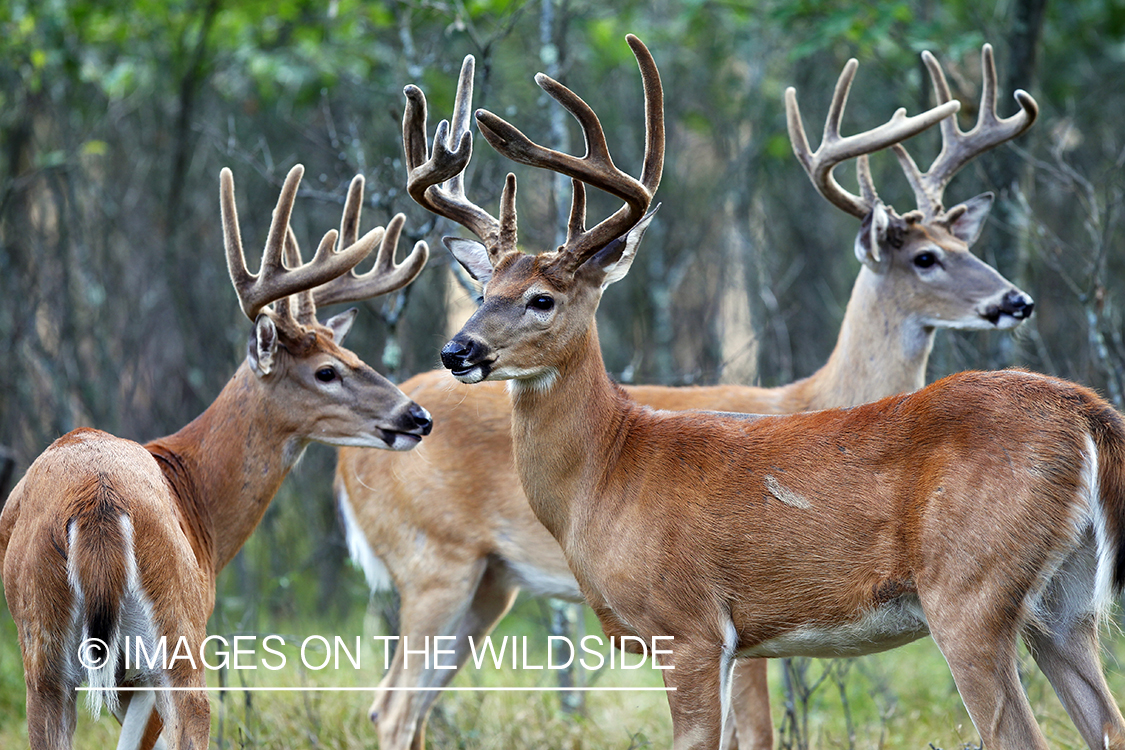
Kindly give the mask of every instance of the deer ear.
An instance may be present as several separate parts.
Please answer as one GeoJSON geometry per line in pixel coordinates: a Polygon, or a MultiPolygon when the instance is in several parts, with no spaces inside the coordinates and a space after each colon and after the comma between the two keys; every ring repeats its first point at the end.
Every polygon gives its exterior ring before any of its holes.
{"type": "Polygon", "coordinates": [[[248,342],[248,359],[253,370],[261,377],[268,375],[272,370],[278,346],[278,336],[276,327],[269,315],[264,312],[259,314],[255,322],[253,331],[248,342]]]}
{"type": "Polygon", "coordinates": [[[658,204],[654,209],[643,216],[627,233],[611,242],[592,256],[583,264],[582,268],[598,269],[604,276],[601,285],[603,289],[625,277],[635,257],[637,249],[646,230],[659,207],[658,204]]]}
{"type": "Polygon", "coordinates": [[[859,261],[873,270],[877,270],[883,259],[882,248],[887,238],[887,231],[890,225],[890,214],[881,201],[876,200],[870,213],[864,218],[856,238],[854,248],[856,256],[859,261]]]}
{"type": "Polygon", "coordinates": [[[341,345],[344,338],[349,332],[358,313],[358,308],[351,308],[332,317],[325,321],[324,325],[332,331],[334,341],[337,345],[341,345]]]}
{"type": "Polygon", "coordinates": [[[473,278],[483,284],[487,283],[492,274],[492,267],[487,248],[483,243],[475,240],[447,236],[442,238],[443,242],[455,258],[473,278]]]}
{"type": "Polygon", "coordinates": [[[978,238],[992,206],[994,195],[990,192],[986,192],[971,199],[949,210],[947,214],[954,217],[949,226],[951,233],[968,245],[972,245],[978,238]]]}

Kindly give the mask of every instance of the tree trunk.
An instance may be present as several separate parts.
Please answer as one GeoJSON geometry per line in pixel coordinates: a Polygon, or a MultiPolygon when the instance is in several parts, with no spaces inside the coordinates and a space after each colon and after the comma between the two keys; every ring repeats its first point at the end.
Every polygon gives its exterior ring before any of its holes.
{"type": "MultiPolygon", "coordinates": [[[[999,195],[994,209],[990,246],[995,255],[989,259],[1001,273],[1018,285],[1023,282],[1028,261],[1028,237],[1020,197],[1030,180],[1030,166],[1011,146],[997,150],[989,176],[999,195]]],[[[1006,100],[1017,89],[1033,90],[1036,79],[1037,52],[1047,0],[1016,0],[1013,10],[1013,21],[1009,36],[1009,59],[1003,64],[1007,70],[1004,88],[1006,100]]],[[[992,336],[988,360],[990,366],[999,368],[1012,365],[1015,354],[1012,337],[1008,335],[992,336]]],[[[998,103],[998,108],[1003,115],[1005,104],[998,103]]]]}

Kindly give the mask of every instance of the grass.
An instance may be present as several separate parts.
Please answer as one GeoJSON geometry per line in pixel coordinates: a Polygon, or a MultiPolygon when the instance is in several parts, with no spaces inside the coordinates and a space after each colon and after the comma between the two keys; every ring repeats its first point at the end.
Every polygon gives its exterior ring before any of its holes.
{"type": "MultiPolygon", "coordinates": [[[[847,673],[841,678],[837,666],[807,700],[807,737],[812,748],[928,748],[930,744],[948,750],[978,743],[977,735],[963,708],[944,661],[929,638],[894,651],[844,663],[847,673]]],[[[556,692],[449,692],[439,700],[428,729],[431,748],[475,749],[525,747],[581,750],[599,748],[663,748],[671,745],[671,726],[663,692],[596,692],[587,694],[585,717],[563,714],[556,692]]],[[[281,750],[315,748],[374,748],[374,732],[365,715],[373,694],[366,692],[234,692],[212,693],[212,747],[281,750]]],[[[286,668],[276,671],[261,669],[209,674],[209,684],[276,686],[367,687],[377,683],[382,671],[382,650],[372,642],[373,619],[357,615],[338,625],[317,627],[307,622],[287,624],[286,668]],[[312,670],[302,667],[296,643],[311,635],[365,636],[359,671],[345,661],[339,669],[312,670]]],[[[14,625],[5,610],[0,610],[0,748],[27,746],[22,669],[14,625]]],[[[1053,749],[1084,747],[1048,684],[1026,654],[1021,656],[1021,670],[1034,711],[1053,749]]],[[[554,673],[487,666],[479,670],[469,667],[456,678],[454,686],[553,686],[554,673]]],[[[75,740],[75,748],[112,747],[117,739],[117,722],[104,715],[96,722],[83,709],[75,740]]],[[[545,644],[535,601],[521,602],[496,635],[528,636],[530,643],[545,644]]],[[[1125,674],[1120,666],[1125,640],[1116,629],[1105,634],[1105,661],[1113,694],[1125,696],[1125,674]]],[[[604,670],[596,679],[596,686],[661,686],[659,673],[647,667],[636,671],[604,670]]],[[[785,710],[780,662],[773,662],[770,671],[775,726],[782,727],[785,710]]],[[[811,661],[805,681],[816,682],[830,662],[811,661]]],[[[254,664],[278,660],[259,647],[254,664]]],[[[601,634],[592,619],[587,632],[601,634]]],[[[530,663],[540,663],[544,657],[532,654],[530,663]]]]}

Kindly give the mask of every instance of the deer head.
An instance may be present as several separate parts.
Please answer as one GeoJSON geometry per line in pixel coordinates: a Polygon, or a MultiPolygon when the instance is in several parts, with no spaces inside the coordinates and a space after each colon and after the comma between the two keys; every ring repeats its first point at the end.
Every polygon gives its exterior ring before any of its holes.
{"type": "Polygon", "coordinates": [[[425,97],[415,85],[405,88],[404,144],[409,172],[408,191],[419,204],[468,228],[478,239],[444,238],[447,247],[472,276],[485,285],[485,302],[441,353],[443,361],[463,382],[513,378],[548,383],[575,340],[588,333],[602,290],[625,275],[651,214],[645,215],[662,175],[664,143],[663,100],[658,70],[647,49],[635,36],[626,37],[640,68],[646,103],[646,151],[640,180],[614,166],[600,122],[592,109],[576,94],[542,73],[534,80],[575,117],[582,127],[588,152],[580,158],[538,146],[508,122],[485,110],[476,111],[477,125],[492,147],[513,161],[558,172],[572,177],[573,195],[566,242],[554,250],[531,256],[518,250],[516,240],[516,178],[511,173],[506,177],[498,219],[465,198],[463,173],[472,154],[469,127],[474,59],[466,56],[461,72],[452,124],[443,120],[438,126],[432,151],[427,144],[425,97]],[[585,184],[601,189],[625,201],[619,210],[592,228],[586,229],[585,184]],[[549,362],[535,355],[553,352],[549,362]]]}
{"type": "Polygon", "coordinates": [[[333,445],[353,445],[404,450],[412,448],[433,427],[428,413],[341,344],[355,317],[355,308],[334,316],[321,324],[316,317],[316,306],[364,299],[398,289],[416,278],[427,260],[428,248],[420,242],[402,263],[395,264],[395,252],[405,218],[400,214],[386,228],[376,228],[357,239],[364,184],[362,175],[352,179],[340,228],[326,233],[310,263],[303,263],[295,236],[288,224],[303,169],[299,164],[289,172],[277,203],[258,275],[248,271],[241,241],[231,172],[225,168],[221,174],[221,207],[229,272],[243,310],[254,326],[248,342],[247,361],[261,387],[282,391],[274,401],[287,407],[279,417],[293,433],[333,445]],[[358,276],[353,268],[379,245],[375,267],[358,276]],[[318,402],[316,410],[297,407],[312,400],[318,402]]]}
{"type": "Polygon", "coordinates": [[[933,82],[938,101],[936,108],[910,119],[900,110],[884,125],[864,133],[846,137],[839,136],[840,121],[858,62],[849,60],[837,83],[820,146],[812,153],[805,134],[794,88],[785,93],[789,135],[795,153],[819,193],[835,206],[863,220],[855,242],[855,254],[869,272],[892,280],[887,285],[902,289],[923,326],[968,329],[1013,328],[1032,314],[1033,300],[968,251],[979,236],[994,197],[988,192],[947,209],[943,206],[943,190],[955,174],[973,157],[1022,134],[1033,124],[1039,110],[1033,97],[1021,90],[1014,92],[1021,111],[1003,120],[996,114],[996,72],[991,45],[982,47],[982,93],[977,124],[968,132],[961,131],[954,116],[960,105],[952,97],[940,65],[929,51],[921,55],[933,82]],[[901,215],[878,198],[872,179],[867,155],[889,146],[895,152],[916,197],[916,209],[901,215]],[[904,140],[940,121],[943,147],[927,172],[922,173],[902,144],[904,140]],[[844,190],[831,174],[840,162],[857,157],[860,196],[844,190]]]}

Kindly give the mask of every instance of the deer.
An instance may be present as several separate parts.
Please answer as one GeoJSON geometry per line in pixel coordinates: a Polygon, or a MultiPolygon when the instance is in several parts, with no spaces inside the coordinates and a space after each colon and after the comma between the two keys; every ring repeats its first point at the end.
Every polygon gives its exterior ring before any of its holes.
{"type": "MultiPolygon", "coordinates": [[[[515,467],[532,510],[559,544],[585,598],[608,636],[672,639],[671,654],[660,654],[676,750],[719,747],[730,715],[733,665],[740,657],[853,656],[887,650],[930,635],[941,651],[985,748],[1047,748],[1017,675],[1017,643],[1022,637],[1089,748],[1125,748],[1125,722],[1105,683],[1098,648],[1098,624],[1113,596],[1125,589],[1125,419],[1090,389],[1060,379],[1019,370],[957,373],[919,390],[852,407],[782,415],[657,410],[635,400],[606,374],[594,316],[605,288],[625,276],[654,213],[649,211],[662,167],[663,136],[651,100],[646,113],[645,157],[639,180],[612,164],[589,105],[541,74],[535,81],[581,121],[588,151],[580,158],[538,146],[511,124],[485,109],[474,112],[478,129],[493,148],[515,162],[567,175],[574,183],[566,241],[555,250],[527,255],[517,245],[515,176],[506,176],[498,220],[471,239],[448,241],[447,248],[483,285],[483,303],[441,350],[443,365],[463,384],[507,380],[515,467]],[[617,212],[587,230],[585,216],[585,183],[625,202],[617,212]]],[[[914,183],[932,189],[986,136],[973,132],[955,140],[927,173],[911,174],[914,183]]],[[[903,236],[934,230],[920,220],[940,206],[936,201],[914,221],[889,219],[903,236]]],[[[877,202],[861,231],[874,246],[880,234],[877,202]]],[[[814,157],[825,184],[832,185],[831,167],[814,157]]],[[[790,123],[798,120],[793,89],[788,90],[790,123]]],[[[878,199],[864,178],[860,201],[878,199]]]]}
{"type": "MultiPolygon", "coordinates": [[[[374,590],[396,587],[400,597],[400,640],[368,714],[378,727],[380,748],[423,748],[427,713],[469,655],[468,638],[482,639],[505,614],[521,588],[535,595],[583,601],[561,549],[530,510],[512,459],[511,406],[503,382],[460,385],[440,369],[415,375],[401,387],[437,416],[438,427],[419,449],[407,455],[342,447],[339,451],[334,487],[350,553],[374,590]],[[405,658],[406,644],[423,644],[425,636],[457,636],[457,654],[449,664],[405,658]]],[[[840,120],[859,63],[850,60],[837,82],[823,143],[813,158],[793,99],[790,134],[795,152],[817,190],[827,201],[863,221],[879,206],[881,228],[872,243],[869,227],[857,238],[856,253],[861,265],[834,350],[826,364],[807,378],[776,388],[731,385],[678,387],[628,386],[624,389],[639,402],[665,410],[701,409],[778,414],[857,405],[922,387],[936,329],[1011,329],[1031,315],[1034,301],[969,251],[987,216],[993,195],[987,193],[946,212],[938,208],[944,186],[968,159],[1025,132],[1038,114],[1035,99],[1020,91],[1021,117],[997,128],[995,66],[991,46],[982,50],[983,92],[973,144],[956,165],[947,162],[940,186],[915,186],[918,213],[899,215],[879,202],[847,197],[829,176],[834,165],[855,157],[868,184],[871,180],[866,155],[900,142],[940,121],[946,152],[962,137],[951,114],[957,109],[934,56],[924,55],[940,97],[937,108],[907,121],[897,118],[869,132],[840,138],[840,120]],[[905,222],[917,224],[920,232],[903,233],[905,222]]],[[[432,151],[427,143],[425,94],[416,86],[407,86],[404,134],[409,194],[427,209],[487,235],[487,213],[465,199],[462,171],[450,176],[454,162],[467,166],[471,151],[470,116],[474,61],[469,55],[461,67],[452,121],[439,123],[432,151]]],[[[735,671],[737,737],[743,747],[766,750],[774,745],[764,661],[747,659],[735,671]]]]}
{"type": "Polygon", "coordinates": [[[34,750],[69,748],[76,723],[77,687],[88,682],[87,703],[96,718],[104,705],[122,724],[118,748],[155,747],[207,750],[211,715],[200,649],[216,596],[216,577],[249,538],[286,475],[310,442],[409,451],[432,429],[431,415],[341,344],[358,312],[354,308],[319,323],[317,306],[356,301],[398,289],[419,275],[429,254],[421,242],[399,263],[394,259],[405,216],[358,237],[364,182],[360,174],[350,184],[340,229],[326,233],[311,261],[305,264],[289,221],[304,168],[298,164],[288,173],[277,202],[258,274],[248,271],[242,245],[231,170],[224,168],[220,176],[220,205],[228,269],[242,310],[253,325],[244,361],[212,404],[181,431],[143,445],[90,428],[79,428],[55,440],[30,466],[0,513],[0,566],[8,607],[17,626],[26,680],[29,743],[34,750]],[[139,638],[150,655],[164,636],[169,654],[182,640],[196,657],[126,669],[122,645],[139,638]],[[363,274],[353,271],[378,245],[374,267],[363,274]]]}

